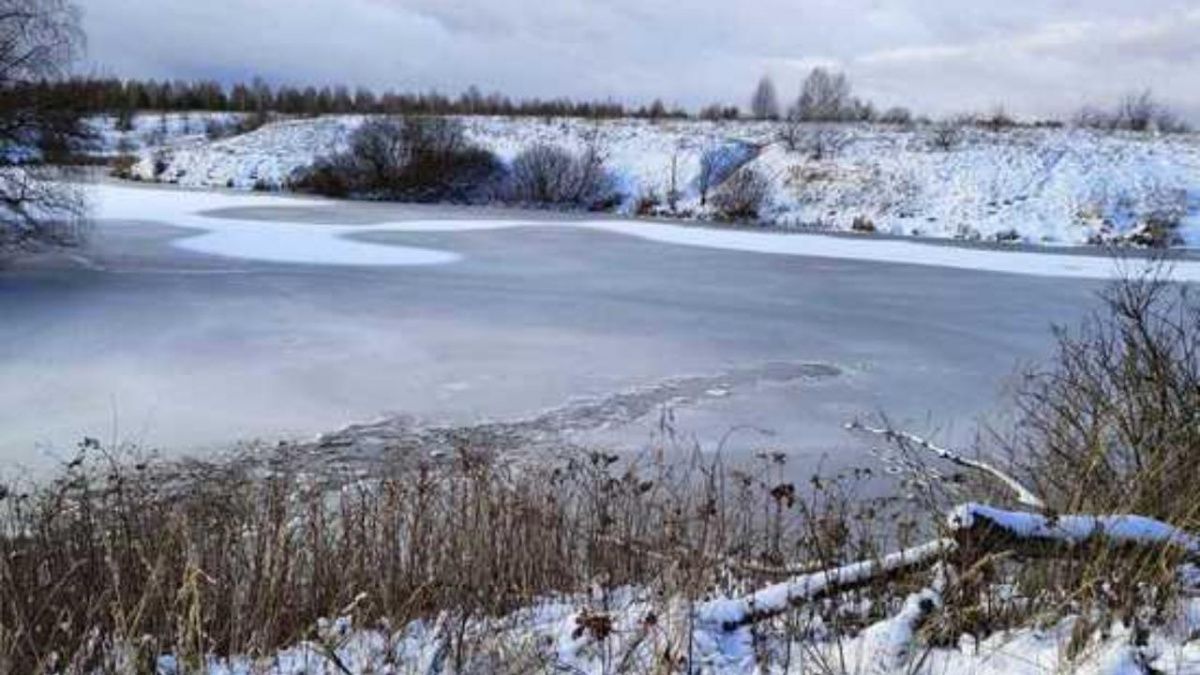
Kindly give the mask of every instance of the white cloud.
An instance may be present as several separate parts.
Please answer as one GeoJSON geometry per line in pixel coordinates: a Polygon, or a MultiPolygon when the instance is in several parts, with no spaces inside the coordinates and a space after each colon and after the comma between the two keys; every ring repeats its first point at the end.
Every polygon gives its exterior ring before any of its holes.
{"type": "Polygon", "coordinates": [[[719,4],[704,0],[561,0],[533,3],[523,0],[83,0],[90,39],[90,64],[120,75],[235,79],[261,74],[278,81],[357,84],[405,89],[458,91],[472,84],[521,96],[567,96],[642,101],[658,96],[690,106],[718,101],[741,102],[762,72],[774,74],[784,95],[793,94],[804,71],[816,63],[845,67],[864,96],[941,113],[1004,102],[1014,111],[1041,115],[1069,110],[1083,102],[1109,100],[1124,91],[1150,85],[1182,106],[1200,111],[1200,39],[1200,8],[1181,0],[1065,0],[1053,3],[1031,0],[975,4],[965,12],[960,0],[751,0],[719,4]]]}

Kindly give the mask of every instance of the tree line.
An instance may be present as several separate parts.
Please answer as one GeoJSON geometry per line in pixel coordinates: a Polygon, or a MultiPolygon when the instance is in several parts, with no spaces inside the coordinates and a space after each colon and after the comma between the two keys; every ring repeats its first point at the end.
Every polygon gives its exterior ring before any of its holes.
{"type": "Polygon", "coordinates": [[[205,111],[251,113],[272,113],[313,116],[329,114],[452,115],[478,115],[607,118],[636,117],[654,119],[687,118],[688,112],[657,99],[647,105],[631,107],[616,101],[576,101],[564,98],[544,99],[514,99],[497,92],[486,94],[473,86],[456,97],[435,92],[415,93],[388,91],[382,93],[363,87],[352,89],[346,86],[301,87],[286,85],[274,86],[260,78],[227,86],[212,80],[168,80],[76,77],[67,79],[26,82],[13,94],[43,100],[52,100],[85,114],[111,114],[129,116],[138,111],[205,111]]]}
{"type": "MultiPolygon", "coordinates": [[[[770,76],[764,76],[754,89],[749,101],[750,117],[760,120],[784,121],[792,124],[808,122],[877,122],[887,124],[909,124],[916,120],[908,107],[893,107],[880,111],[869,101],[854,96],[849,80],[844,74],[818,67],[812,70],[802,83],[799,94],[789,106],[782,104],[777,89],[770,76]]],[[[1168,106],[1155,98],[1152,92],[1147,89],[1125,95],[1111,110],[1089,106],[1083,108],[1070,120],[1075,126],[1106,130],[1125,130],[1138,132],[1183,133],[1190,131],[1190,125],[1168,106]]],[[[971,125],[997,130],[1022,124],[999,105],[985,113],[960,115],[950,121],[960,126],[971,125]]],[[[1033,126],[1063,126],[1061,120],[1034,121],[1033,126]]]]}
{"type": "MultiPolygon", "coordinates": [[[[475,86],[454,97],[434,91],[423,93],[387,91],[380,93],[367,87],[273,85],[260,78],[228,85],[212,80],[169,80],[78,77],[25,81],[0,93],[0,97],[38,101],[41,107],[84,115],[111,114],[130,125],[134,113],[142,111],[203,111],[314,116],[333,114],[446,115],[477,115],[611,119],[615,118],[736,120],[745,119],[797,122],[876,122],[888,124],[908,124],[918,119],[908,108],[897,106],[879,110],[871,101],[855,96],[846,74],[820,67],[812,69],[802,82],[797,96],[785,104],[772,78],[764,76],[754,88],[747,107],[717,103],[701,108],[696,115],[657,99],[646,105],[632,106],[616,101],[578,101],[565,98],[514,99],[498,92],[485,94],[475,86]]],[[[1086,107],[1071,120],[1078,126],[1145,131],[1177,132],[1187,130],[1187,125],[1147,91],[1127,95],[1112,112],[1086,107]]],[[[1006,114],[987,113],[983,116],[964,116],[989,125],[1000,119],[1010,126],[1018,123],[1006,114]]]]}

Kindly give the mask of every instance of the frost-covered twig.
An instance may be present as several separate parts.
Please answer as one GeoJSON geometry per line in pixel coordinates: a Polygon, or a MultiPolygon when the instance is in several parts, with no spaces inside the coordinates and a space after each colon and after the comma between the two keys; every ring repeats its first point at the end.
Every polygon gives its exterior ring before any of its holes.
{"type": "Polygon", "coordinates": [[[711,601],[698,608],[697,617],[699,622],[717,625],[728,631],[779,615],[794,607],[864,586],[883,579],[903,575],[918,569],[927,568],[957,550],[957,543],[950,539],[941,539],[888,555],[878,560],[868,560],[800,576],[785,582],[770,586],[741,598],[711,601]]]}
{"type": "Polygon", "coordinates": [[[948,524],[958,535],[961,544],[966,535],[974,542],[990,549],[1011,548],[1026,554],[1055,556],[1085,543],[1100,543],[1114,547],[1148,548],[1164,547],[1182,550],[1189,559],[1200,560],[1200,538],[1165,522],[1138,515],[1062,515],[1051,517],[1030,513],[1009,511],[979,504],[964,504],[952,510],[948,524]]]}
{"type": "Polygon", "coordinates": [[[984,472],[999,480],[1015,493],[1019,502],[1027,506],[1040,509],[1045,508],[1044,502],[1014,477],[989,463],[965,457],[951,450],[936,445],[925,439],[909,433],[883,428],[868,427],[857,420],[846,425],[846,430],[857,431],[883,436],[889,440],[910,443],[935,454],[939,457],[960,466],[984,472]]]}

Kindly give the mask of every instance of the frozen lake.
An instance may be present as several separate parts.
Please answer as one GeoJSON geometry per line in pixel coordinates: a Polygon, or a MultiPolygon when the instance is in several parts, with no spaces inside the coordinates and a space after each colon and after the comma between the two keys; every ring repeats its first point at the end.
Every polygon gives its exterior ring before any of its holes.
{"type": "Polygon", "coordinates": [[[99,186],[100,221],[89,246],[73,254],[25,261],[0,271],[0,450],[7,465],[46,466],[84,436],[139,443],[171,453],[202,453],[248,439],[308,438],[358,422],[405,414],[423,423],[458,424],[525,418],[586,399],[611,412],[595,423],[568,424],[574,438],[634,448],[648,439],[666,403],[674,409],[676,428],[711,448],[735,426],[775,432],[739,431],[727,443],[732,453],[767,447],[786,449],[811,464],[827,453],[835,463],[859,457],[866,447],[839,428],[856,415],[885,412],[893,421],[952,440],[969,439],[977,416],[995,410],[999,388],[1020,362],[1048,354],[1051,322],[1073,322],[1091,305],[1101,284],[1089,270],[1112,262],[1099,258],[986,252],[1007,258],[979,263],[992,269],[1030,270],[1036,275],[963,270],[956,260],[979,253],[906,242],[898,248],[806,235],[785,235],[788,255],[759,253],[774,240],[720,239],[712,230],[611,221],[584,227],[575,219],[552,214],[424,206],[338,203],[99,186]]]}

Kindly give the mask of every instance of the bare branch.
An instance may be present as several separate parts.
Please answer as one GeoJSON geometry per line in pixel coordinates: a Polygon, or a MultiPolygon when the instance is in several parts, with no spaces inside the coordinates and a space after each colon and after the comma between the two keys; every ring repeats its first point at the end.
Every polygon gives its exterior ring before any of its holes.
{"type": "Polygon", "coordinates": [[[1046,503],[1019,481],[1007,473],[989,463],[968,458],[946,448],[941,447],[913,434],[882,428],[868,427],[857,420],[846,425],[846,430],[857,431],[882,436],[893,442],[908,443],[933,453],[939,457],[960,466],[976,470],[994,477],[1015,493],[1020,503],[1033,508],[1044,509],[1046,503]]]}

